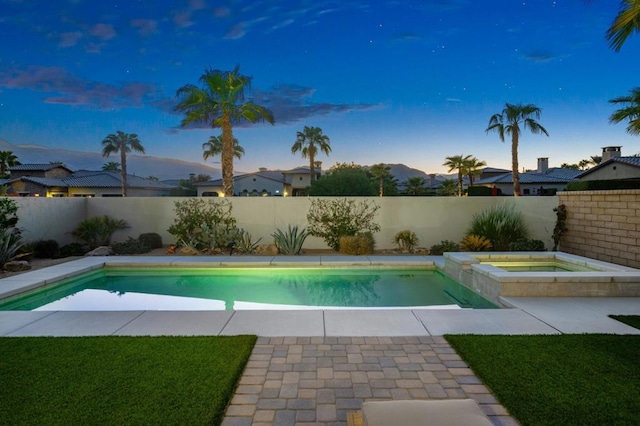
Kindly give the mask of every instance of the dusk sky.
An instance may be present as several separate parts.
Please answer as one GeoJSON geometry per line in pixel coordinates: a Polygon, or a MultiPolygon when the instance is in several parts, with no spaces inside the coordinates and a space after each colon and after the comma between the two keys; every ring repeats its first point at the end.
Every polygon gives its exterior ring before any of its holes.
{"type": "MultiPolygon", "coordinates": [[[[328,1],[324,0],[129,0],[120,2],[97,0],[0,0],[0,138],[17,145],[31,144],[81,151],[100,152],[104,137],[119,130],[138,135],[148,155],[203,162],[201,145],[212,135],[220,135],[220,129],[180,129],[181,114],[174,112],[176,89],[188,83],[195,84],[206,69],[232,70],[238,64],[241,73],[254,78],[247,98],[271,109],[277,123],[235,127],[234,134],[247,154],[234,164],[237,171],[253,172],[258,168],[287,169],[308,163],[298,155],[291,155],[291,147],[303,126],[318,126],[330,138],[332,154],[317,156],[325,169],[338,162],[363,164],[402,163],[429,173],[445,173],[444,157],[469,153],[493,167],[510,168],[510,142],[501,143],[496,133],[484,133],[492,114],[501,112],[505,103],[533,103],[543,110],[539,121],[551,136],[523,134],[520,149],[520,167],[535,168],[537,157],[549,157],[550,167],[599,155],[603,146],[622,145],[624,156],[640,152],[640,140],[625,133],[626,124],[610,125],[608,119],[616,107],[607,101],[640,86],[640,35],[632,35],[618,54],[608,47],[604,34],[618,11],[619,0],[531,0],[328,1]]],[[[211,159],[205,163],[219,168],[211,159]]]]}

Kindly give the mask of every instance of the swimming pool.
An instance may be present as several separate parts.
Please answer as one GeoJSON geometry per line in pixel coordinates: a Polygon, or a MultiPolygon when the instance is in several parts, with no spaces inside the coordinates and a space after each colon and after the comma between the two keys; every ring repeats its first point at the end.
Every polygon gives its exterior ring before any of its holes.
{"type": "Polygon", "coordinates": [[[137,268],[108,266],[20,295],[12,297],[0,303],[0,310],[89,311],[166,310],[232,310],[265,309],[411,308],[420,307],[462,308],[495,308],[495,305],[447,276],[435,270],[420,268],[236,268],[213,268],[149,267],[137,268]]]}

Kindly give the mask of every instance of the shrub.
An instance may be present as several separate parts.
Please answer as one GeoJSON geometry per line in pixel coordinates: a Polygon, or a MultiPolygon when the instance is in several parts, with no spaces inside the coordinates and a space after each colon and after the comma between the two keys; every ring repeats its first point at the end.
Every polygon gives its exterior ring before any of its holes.
{"type": "Polygon", "coordinates": [[[338,199],[334,200],[318,199],[313,199],[307,217],[309,225],[307,234],[318,237],[323,238],[329,247],[336,251],[340,249],[340,238],[344,236],[353,236],[359,233],[368,232],[379,232],[380,226],[373,221],[379,206],[374,203],[367,200],[362,200],[358,202],[352,199],[338,199]]]}
{"type": "Polygon", "coordinates": [[[413,231],[407,230],[402,230],[395,234],[394,238],[394,242],[397,247],[403,252],[413,253],[415,249],[419,242],[417,235],[413,231]]]}
{"type": "Polygon", "coordinates": [[[461,251],[473,252],[488,251],[492,249],[492,245],[490,241],[484,237],[476,235],[470,234],[465,237],[460,244],[461,251]]]}
{"type": "Polygon", "coordinates": [[[75,236],[86,242],[89,246],[91,250],[99,246],[109,245],[113,233],[119,230],[125,229],[129,227],[124,220],[112,218],[106,215],[94,217],[81,221],[72,233],[75,236]]]}
{"type": "Polygon", "coordinates": [[[129,236],[125,242],[113,243],[112,247],[114,254],[123,255],[144,254],[152,250],[145,243],[139,239],[135,239],[129,236]]]}
{"type": "Polygon", "coordinates": [[[248,232],[243,229],[240,229],[237,239],[235,241],[235,247],[238,252],[245,254],[251,254],[255,253],[259,245],[261,238],[254,242],[251,236],[248,232]]]}
{"type": "Polygon", "coordinates": [[[162,237],[157,233],[143,233],[139,235],[138,239],[148,247],[152,250],[163,247],[162,237]]]}
{"type": "Polygon", "coordinates": [[[279,254],[296,255],[300,254],[303,245],[308,235],[304,227],[299,233],[297,224],[294,226],[288,225],[286,233],[278,229],[272,235],[274,239],[274,243],[278,249],[279,254]]]}
{"type": "Polygon", "coordinates": [[[374,250],[374,244],[375,242],[371,233],[362,233],[354,236],[342,236],[339,241],[339,252],[343,254],[356,255],[372,254],[374,250]]]}
{"type": "Polygon", "coordinates": [[[68,244],[64,245],[59,249],[58,257],[63,258],[73,256],[81,256],[85,255],[87,251],[86,247],[79,243],[75,242],[68,244]]]}
{"type": "Polygon", "coordinates": [[[456,252],[460,251],[460,246],[456,242],[449,240],[444,240],[439,243],[434,245],[430,249],[430,255],[441,255],[446,252],[456,252]]]}
{"type": "Polygon", "coordinates": [[[57,256],[59,251],[59,247],[58,242],[52,239],[47,240],[41,240],[37,241],[32,244],[32,248],[33,254],[35,258],[53,258],[57,256]]]}
{"type": "Polygon", "coordinates": [[[18,252],[22,245],[20,238],[15,235],[14,228],[7,228],[0,231],[0,266],[4,267],[4,264],[13,259],[18,252]]]}
{"type": "Polygon", "coordinates": [[[234,244],[239,235],[239,230],[236,226],[236,220],[231,216],[232,206],[228,200],[204,200],[200,198],[193,198],[188,200],[175,202],[176,217],[173,224],[169,227],[168,232],[176,237],[177,242],[182,245],[187,244],[199,250],[225,249],[234,244]]]}
{"type": "Polygon", "coordinates": [[[519,240],[510,244],[510,251],[545,251],[546,249],[543,241],[534,239],[522,239],[524,240],[519,240]]]}
{"type": "MultiPolygon", "coordinates": [[[[17,213],[18,207],[16,201],[6,197],[2,197],[0,200],[0,232],[9,228],[16,228],[18,220],[17,213]]],[[[14,233],[18,230],[14,229],[14,233]]]]}
{"type": "Polygon", "coordinates": [[[508,251],[510,243],[529,237],[529,232],[521,213],[515,210],[513,206],[509,206],[505,204],[493,206],[486,210],[478,214],[474,214],[472,222],[467,234],[472,234],[484,237],[491,241],[493,248],[498,251],[508,251]]]}

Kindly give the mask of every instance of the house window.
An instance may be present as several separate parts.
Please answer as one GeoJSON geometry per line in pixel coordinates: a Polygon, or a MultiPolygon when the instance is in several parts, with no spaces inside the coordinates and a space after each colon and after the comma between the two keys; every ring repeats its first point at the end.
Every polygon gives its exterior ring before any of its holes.
{"type": "Polygon", "coordinates": [[[83,197],[90,198],[95,196],[95,194],[74,194],[73,197],[83,197]]]}
{"type": "Polygon", "coordinates": [[[299,177],[299,180],[302,181],[303,179],[303,177],[299,177]]]}
{"type": "Polygon", "coordinates": [[[202,195],[204,197],[217,197],[220,195],[216,192],[208,191],[207,192],[203,192],[202,195]]]}
{"type": "Polygon", "coordinates": [[[524,189],[523,192],[524,195],[530,195],[530,189],[524,189]]]}

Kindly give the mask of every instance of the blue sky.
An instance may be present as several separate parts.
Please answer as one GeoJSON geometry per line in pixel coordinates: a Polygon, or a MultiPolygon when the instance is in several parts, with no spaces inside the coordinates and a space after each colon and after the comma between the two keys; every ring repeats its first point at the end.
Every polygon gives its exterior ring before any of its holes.
{"type": "Polygon", "coordinates": [[[549,157],[551,167],[599,154],[603,146],[622,145],[624,155],[640,152],[639,141],[625,133],[625,124],[609,125],[608,118],[615,108],[607,102],[639,85],[640,37],[632,36],[618,54],[609,48],[603,36],[618,10],[618,0],[531,0],[328,1],[324,0],[145,0],[139,1],[55,0],[0,0],[0,138],[14,144],[29,144],[99,153],[103,137],[118,130],[139,135],[148,155],[203,162],[201,146],[212,135],[220,135],[219,129],[179,129],[181,115],[174,112],[176,90],[183,85],[196,82],[205,69],[231,70],[238,64],[242,73],[254,77],[248,97],[274,111],[276,125],[258,124],[234,129],[247,154],[235,164],[236,170],[251,172],[260,167],[288,169],[307,162],[289,150],[303,126],[320,126],[331,141],[332,155],[317,157],[327,167],[341,161],[369,165],[381,162],[402,163],[429,173],[447,172],[441,165],[447,155],[471,154],[495,167],[510,168],[510,143],[500,143],[497,134],[484,133],[491,115],[500,112],[506,103],[532,103],[543,109],[540,121],[551,137],[527,134],[521,138],[520,167],[535,168],[537,157],[549,157]]]}

